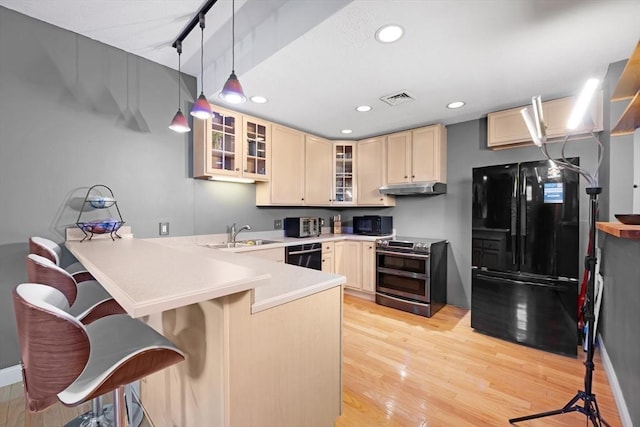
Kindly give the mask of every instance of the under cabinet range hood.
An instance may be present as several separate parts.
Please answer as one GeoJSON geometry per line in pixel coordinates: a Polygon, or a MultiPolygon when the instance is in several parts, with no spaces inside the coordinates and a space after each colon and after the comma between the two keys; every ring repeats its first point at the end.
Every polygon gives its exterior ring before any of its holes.
{"type": "Polygon", "coordinates": [[[444,183],[433,181],[428,181],[424,182],[418,182],[386,185],[379,188],[380,194],[401,196],[402,195],[422,195],[426,196],[442,194],[446,193],[446,184],[444,183]]]}

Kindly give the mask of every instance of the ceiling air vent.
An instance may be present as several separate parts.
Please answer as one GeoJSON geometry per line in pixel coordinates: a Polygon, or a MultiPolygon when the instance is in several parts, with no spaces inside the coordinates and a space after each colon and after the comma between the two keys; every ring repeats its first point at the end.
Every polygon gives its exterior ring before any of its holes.
{"type": "Polygon", "coordinates": [[[392,106],[396,106],[401,104],[415,100],[414,96],[406,91],[401,91],[396,93],[382,97],[381,100],[386,103],[392,106]]]}

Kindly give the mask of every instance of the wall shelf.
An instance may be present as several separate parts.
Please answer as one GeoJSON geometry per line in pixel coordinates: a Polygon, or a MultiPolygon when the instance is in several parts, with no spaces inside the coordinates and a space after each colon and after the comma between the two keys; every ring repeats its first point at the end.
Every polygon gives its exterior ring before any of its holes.
{"type": "Polygon", "coordinates": [[[596,222],[596,228],[606,233],[614,236],[620,238],[632,239],[636,240],[640,240],[640,225],[628,225],[617,222],[596,222]]]}
{"type": "Polygon", "coordinates": [[[627,62],[627,63],[612,95],[611,101],[618,101],[628,99],[632,99],[611,131],[611,135],[626,135],[634,132],[636,128],[640,127],[640,41],[627,62]]]}

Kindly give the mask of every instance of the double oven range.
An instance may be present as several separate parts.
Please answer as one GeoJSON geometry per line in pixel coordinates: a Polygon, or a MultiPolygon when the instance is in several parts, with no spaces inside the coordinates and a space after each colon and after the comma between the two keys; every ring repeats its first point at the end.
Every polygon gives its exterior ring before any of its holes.
{"type": "Polygon", "coordinates": [[[378,240],[376,246],[376,303],[424,316],[429,318],[446,304],[447,294],[447,242],[443,240],[405,237],[397,237],[393,239],[378,240]]]}

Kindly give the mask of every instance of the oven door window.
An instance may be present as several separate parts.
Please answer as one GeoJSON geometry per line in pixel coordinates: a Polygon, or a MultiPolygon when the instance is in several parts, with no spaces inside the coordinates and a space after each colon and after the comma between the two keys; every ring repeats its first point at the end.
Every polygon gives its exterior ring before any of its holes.
{"type": "Polygon", "coordinates": [[[377,274],[377,292],[380,292],[395,296],[407,298],[414,300],[428,303],[430,299],[428,292],[427,282],[429,279],[422,275],[402,275],[392,272],[379,270],[377,274]]]}
{"type": "Polygon", "coordinates": [[[429,261],[428,257],[414,258],[409,256],[382,254],[378,253],[378,267],[420,274],[424,274],[428,275],[429,261]]]}

